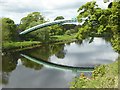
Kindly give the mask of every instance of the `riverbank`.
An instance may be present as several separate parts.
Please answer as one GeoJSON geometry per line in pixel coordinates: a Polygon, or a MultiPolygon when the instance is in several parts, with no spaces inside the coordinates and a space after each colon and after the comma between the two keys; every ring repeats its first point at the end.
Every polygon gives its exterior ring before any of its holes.
{"type": "Polygon", "coordinates": [[[2,43],[2,51],[5,52],[11,51],[12,52],[19,51],[27,49],[30,49],[36,47],[41,46],[41,42],[35,41],[25,41],[21,42],[6,42],[2,43]]]}
{"type": "Polygon", "coordinates": [[[37,41],[30,41],[16,42],[6,42],[2,43],[2,51],[5,52],[11,52],[20,51],[28,49],[30,49],[41,46],[43,44],[49,44],[53,43],[56,44],[60,44],[72,42],[76,40],[75,37],[75,35],[59,35],[51,37],[53,39],[51,40],[50,41],[46,43],[37,41]]]}
{"type": "Polygon", "coordinates": [[[51,36],[51,40],[52,39],[50,42],[50,43],[59,44],[68,43],[72,42],[77,41],[76,36],[76,34],[72,34],[74,35],[61,35],[63,36],[59,35],[51,36]]]}
{"type": "Polygon", "coordinates": [[[76,38],[76,34],[71,34],[73,35],[61,35],[63,36],[59,35],[51,36],[52,40],[55,41],[69,41],[76,38]]]}
{"type": "Polygon", "coordinates": [[[119,56],[118,60],[117,60],[113,63],[106,65],[101,65],[95,68],[95,69],[92,74],[92,77],[91,78],[87,78],[84,74],[81,74],[80,77],[75,78],[75,79],[72,83],[71,81],[72,86],[69,88],[118,88],[118,63],[120,63],[120,58],[119,56]]]}

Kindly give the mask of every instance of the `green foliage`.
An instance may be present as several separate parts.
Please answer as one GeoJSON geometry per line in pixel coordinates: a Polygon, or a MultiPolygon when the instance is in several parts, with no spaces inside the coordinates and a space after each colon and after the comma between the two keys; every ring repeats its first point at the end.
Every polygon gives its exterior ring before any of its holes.
{"type": "MultiPolygon", "coordinates": [[[[63,29],[63,27],[62,26],[57,24],[58,25],[54,25],[49,27],[50,33],[51,36],[56,35],[63,35],[64,34],[63,29]]],[[[54,21],[57,20],[61,20],[65,18],[62,16],[58,16],[54,19],[54,21]]]]}
{"type": "Polygon", "coordinates": [[[64,34],[63,31],[62,26],[58,25],[54,25],[49,27],[50,33],[51,36],[56,35],[63,35],[64,34]]]}
{"type": "Polygon", "coordinates": [[[78,10],[79,14],[77,18],[79,22],[80,19],[80,22],[82,18],[84,18],[89,17],[87,18],[91,17],[91,14],[92,16],[95,11],[97,7],[96,2],[87,2],[85,5],[81,6],[78,10]]]}
{"type": "Polygon", "coordinates": [[[50,32],[48,27],[44,28],[43,28],[36,31],[32,32],[27,35],[26,34],[24,38],[27,40],[35,41],[39,41],[44,43],[49,41],[50,37],[49,32],[50,32]]]}
{"type": "MultiPolygon", "coordinates": [[[[58,25],[54,25],[52,26],[46,27],[30,33],[24,36],[23,36],[25,40],[29,40],[34,41],[32,40],[36,41],[40,41],[44,43],[49,42],[50,38],[50,36],[57,35],[63,35],[64,34],[62,26],[58,25]]],[[[35,12],[28,14],[28,16],[21,19],[21,24],[19,25],[19,29],[22,30],[24,30],[32,27],[46,22],[44,19],[44,17],[38,12],[35,12]]],[[[59,16],[54,19],[57,20],[64,19],[64,17],[63,16],[59,16]]]]}
{"type": "Polygon", "coordinates": [[[70,30],[68,30],[64,33],[67,35],[71,35],[71,34],[70,30]]]}
{"type": "MultiPolygon", "coordinates": [[[[105,4],[106,3],[111,1],[110,0],[103,0],[105,4]]],[[[120,0],[111,0],[114,2],[119,2],[120,0]]]]}
{"type": "Polygon", "coordinates": [[[114,35],[112,39],[111,37],[111,42],[112,46],[116,52],[117,51],[119,54],[120,52],[120,34],[116,35],[114,35]]]}
{"type": "Polygon", "coordinates": [[[13,20],[12,20],[8,18],[1,18],[0,22],[1,20],[2,22],[2,41],[15,41],[16,39],[17,38],[13,38],[17,35],[16,26],[13,20]]]}
{"type": "Polygon", "coordinates": [[[61,20],[65,18],[62,16],[58,16],[54,19],[54,21],[57,20],[61,20]]]}
{"type": "Polygon", "coordinates": [[[72,35],[77,33],[78,32],[74,29],[69,29],[71,30],[68,30],[64,33],[67,35],[72,35]]]}
{"type": "Polygon", "coordinates": [[[59,35],[51,36],[51,38],[55,38],[55,41],[70,41],[74,39],[75,39],[75,34],[71,35],[61,35],[63,36],[59,35]]]}
{"type": "MultiPolygon", "coordinates": [[[[35,12],[28,14],[27,17],[22,18],[21,21],[21,25],[20,23],[19,28],[20,30],[24,30],[32,27],[46,22],[44,19],[44,18],[41,14],[40,12],[35,12]]],[[[24,36],[23,36],[25,40],[29,40],[34,41],[32,40],[37,41],[45,42],[49,41],[49,30],[48,29],[50,28],[43,28],[37,31],[33,32],[31,32],[31,33],[24,36]]]]}
{"type": "MultiPolygon", "coordinates": [[[[81,28],[79,28],[79,31],[76,36],[79,40],[81,40],[85,39],[90,36],[96,34],[103,36],[107,36],[105,37],[104,37],[108,42],[108,39],[115,51],[116,50],[119,54],[120,52],[120,18],[120,2],[112,2],[112,7],[107,9],[102,9],[98,8],[95,2],[88,2],[88,3],[79,8],[78,12],[80,12],[77,18],[78,18],[78,21],[82,21],[82,18],[87,18],[81,28]]],[[[92,74],[92,76],[91,78],[83,77],[79,77],[75,78],[75,79],[72,83],[71,89],[72,88],[118,88],[118,63],[120,60],[119,56],[117,61],[112,64],[108,65],[103,65],[96,67],[92,74]]]]}
{"type": "Polygon", "coordinates": [[[62,25],[65,33],[67,30],[73,29],[75,29],[73,30],[77,32],[79,27],[81,26],[79,24],[78,26],[74,24],[65,24],[63,25],[62,25]]]}
{"type": "Polygon", "coordinates": [[[26,47],[30,47],[34,45],[39,45],[40,43],[41,42],[31,41],[33,42],[29,41],[24,41],[26,42],[4,42],[2,45],[3,49],[2,47],[3,51],[6,50],[17,49],[21,49],[26,47]]]}
{"type": "Polygon", "coordinates": [[[81,19],[86,18],[86,21],[85,19],[84,23],[81,28],[80,28],[78,33],[76,37],[81,40],[82,39],[84,39],[95,34],[96,35],[102,36],[106,36],[108,37],[109,35],[110,41],[114,49],[119,53],[120,51],[120,46],[119,48],[120,42],[119,43],[120,37],[120,2],[112,2],[112,7],[107,9],[103,9],[99,8],[98,7],[95,2],[89,2],[79,8],[78,10],[79,14],[77,17],[78,21],[84,21],[81,19]]]}
{"type": "Polygon", "coordinates": [[[40,12],[33,12],[27,15],[27,16],[22,18],[20,22],[19,29],[22,30],[28,29],[26,28],[30,26],[28,25],[32,26],[32,24],[37,25],[33,23],[38,22],[40,23],[38,24],[44,23],[45,22],[44,18],[41,14],[40,12]]]}
{"type": "Polygon", "coordinates": [[[72,84],[71,88],[118,88],[118,62],[120,61],[120,57],[118,57],[117,61],[114,62],[114,63],[107,65],[101,65],[95,68],[95,69],[92,74],[92,77],[91,78],[83,77],[79,76],[81,77],[76,77],[73,82],[70,83],[72,84]]]}

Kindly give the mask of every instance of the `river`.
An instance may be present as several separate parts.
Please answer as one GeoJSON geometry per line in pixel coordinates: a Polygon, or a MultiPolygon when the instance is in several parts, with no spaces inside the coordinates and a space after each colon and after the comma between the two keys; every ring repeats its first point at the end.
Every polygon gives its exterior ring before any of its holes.
{"type": "Polygon", "coordinates": [[[48,45],[44,45],[38,48],[35,48],[30,50],[26,50],[19,52],[12,53],[2,56],[2,67],[3,69],[2,74],[3,84],[2,82],[3,87],[8,88],[67,88],[70,86],[70,82],[76,77],[80,75],[80,73],[85,73],[85,75],[90,77],[93,70],[89,71],[80,70],[82,71],[76,71],[69,69],[70,70],[64,69],[59,69],[62,67],[56,68],[58,67],[50,64],[41,64],[39,63],[41,60],[55,64],[66,66],[77,67],[94,67],[98,65],[104,64],[108,64],[113,62],[117,59],[118,55],[112,48],[110,44],[101,38],[94,38],[93,42],[91,43],[90,44],[88,40],[84,40],[82,43],[82,44],[78,42],[74,42],[65,44],[57,44],[59,45],[52,44],[48,45]],[[38,61],[38,63],[26,58],[20,55],[26,55],[30,57],[34,57],[36,61],[37,59],[38,61]]]}

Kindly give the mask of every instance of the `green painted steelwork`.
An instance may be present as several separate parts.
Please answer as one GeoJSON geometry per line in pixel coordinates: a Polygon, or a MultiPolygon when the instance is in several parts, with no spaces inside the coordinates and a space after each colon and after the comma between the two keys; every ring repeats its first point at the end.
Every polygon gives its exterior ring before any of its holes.
{"type": "Polygon", "coordinates": [[[73,22],[77,22],[77,19],[73,19],[73,18],[70,20],[58,20],[50,22],[42,23],[44,24],[37,25],[26,30],[20,33],[20,35],[23,35],[29,33],[38,29],[42,28],[53,25],[58,24],[69,23],[73,22]]]}
{"type": "Polygon", "coordinates": [[[43,60],[38,59],[34,57],[33,57],[23,54],[20,55],[27,59],[37,63],[40,64],[50,67],[55,69],[66,70],[70,70],[74,72],[92,72],[94,69],[94,67],[79,67],[69,66],[57,64],[53,63],[43,60]]]}

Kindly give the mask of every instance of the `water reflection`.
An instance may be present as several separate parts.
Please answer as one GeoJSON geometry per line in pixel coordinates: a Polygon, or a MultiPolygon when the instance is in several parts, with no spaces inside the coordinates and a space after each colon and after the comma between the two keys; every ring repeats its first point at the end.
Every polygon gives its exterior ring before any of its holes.
{"type": "Polygon", "coordinates": [[[48,61],[51,56],[54,55],[55,55],[59,58],[64,58],[65,57],[65,53],[64,48],[65,44],[56,44],[52,45],[48,44],[49,45],[44,45],[41,47],[33,49],[35,50],[30,49],[32,50],[27,50],[23,52],[22,53],[31,55],[37,58],[42,59],[48,61]]]}
{"type": "MultiPolygon", "coordinates": [[[[63,71],[52,68],[44,67],[44,65],[33,62],[20,56],[20,53],[27,54],[31,56],[35,57],[38,59],[40,59],[51,62],[52,63],[63,65],[80,67],[85,66],[83,67],[92,66],[94,67],[95,65],[106,64],[114,62],[117,59],[118,55],[118,54],[114,52],[110,44],[105,42],[103,39],[99,38],[94,38],[93,42],[89,43],[89,40],[80,41],[72,42],[74,43],[61,44],[55,45],[57,44],[51,45],[52,44],[40,46],[41,47],[30,50],[26,50],[21,52],[11,53],[7,55],[4,55],[2,59],[2,70],[3,74],[2,76],[3,82],[2,82],[4,87],[14,87],[19,88],[23,87],[23,88],[27,87],[31,88],[53,88],[58,87],[58,88],[62,87],[64,88],[69,87],[69,82],[76,76],[80,74],[81,73],[77,73],[69,71],[63,71]]],[[[91,74],[89,73],[84,73],[89,76],[91,74]]]]}
{"type": "MultiPolygon", "coordinates": [[[[9,81],[10,74],[13,73],[11,72],[15,70],[16,72],[16,67],[20,67],[18,66],[21,65],[21,64],[27,68],[32,68],[30,69],[38,70],[42,69],[43,65],[42,64],[38,64],[27,59],[20,56],[20,53],[22,52],[18,52],[14,53],[10,53],[6,55],[2,56],[2,66],[3,64],[2,71],[2,83],[6,85],[7,84],[9,84],[8,80],[9,81]],[[19,63],[20,61],[20,65],[19,63]]],[[[24,51],[21,53],[25,53],[35,56],[37,58],[42,59],[46,61],[48,61],[50,56],[54,54],[57,54],[55,55],[59,58],[62,58],[66,55],[62,55],[66,53],[62,53],[64,52],[64,44],[59,44],[61,45],[45,45],[39,48],[40,49],[36,48],[33,50],[35,51],[31,50],[24,51]]]]}
{"type": "Polygon", "coordinates": [[[35,70],[40,70],[43,66],[43,65],[36,63],[25,58],[22,58],[21,61],[24,66],[28,68],[33,68],[35,70]]]}
{"type": "Polygon", "coordinates": [[[7,56],[3,56],[2,59],[2,83],[4,84],[8,84],[8,82],[9,76],[12,71],[16,69],[18,57],[18,55],[14,54],[10,55],[12,54],[8,54],[7,56]]]}
{"type": "Polygon", "coordinates": [[[102,64],[106,64],[111,63],[117,58],[118,54],[113,51],[110,44],[105,42],[104,40],[99,38],[95,38],[93,42],[89,44],[88,40],[86,41],[87,40],[83,41],[84,42],[80,45],[75,43],[71,43],[70,45],[65,45],[64,50],[66,50],[66,54],[64,58],[65,59],[62,59],[58,58],[54,55],[50,57],[50,61],[54,63],[57,63],[65,65],[78,66],[94,66],[102,64]]]}
{"type": "Polygon", "coordinates": [[[80,67],[70,66],[57,64],[46,61],[36,58],[32,56],[24,55],[26,54],[21,54],[21,56],[23,56],[25,58],[38,64],[40,64],[51,67],[55,69],[66,70],[70,70],[78,72],[76,71],[78,71],[82,72],[80,71],[87,72],[85,71],[89,72],[93,70],[94,68],[95,67],[90,67],[84,66],[86,67],[80,67]]]}

